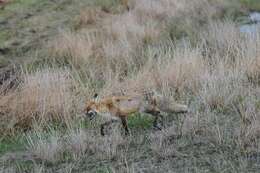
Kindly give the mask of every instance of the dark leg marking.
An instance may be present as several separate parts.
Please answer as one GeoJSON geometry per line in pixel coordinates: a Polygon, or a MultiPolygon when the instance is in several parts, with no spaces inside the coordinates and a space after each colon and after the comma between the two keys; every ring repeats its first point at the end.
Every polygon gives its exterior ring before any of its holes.
{"type": "Polygon", "coordinates": [[[162,130],[162,127],[158,125],[158,120],[160,119],[161,122],[163,118],[164,117],[160,114],[156,114],[158,115],[155,115],[155,119],[153,123],[153,127],[157,130],[162,130]]]}
{"type": "Polygon", "coordinates": [[[121,117],[122,124],[125,131],[125,135],[129,135],[129,131],[126,117],[121,117]]]}
{"type": "Polygon", "coordinates": [[[153,123],[153,127],[157,130],[161,130],[162,129],[158,124],[158,122],[159,118],[161,121],[163,118],[163,117],[160,112],[161,111],[153,110],[149,110],[145,111],[145,112],[150,114],[154,116],[155,118],[153,123]]]}

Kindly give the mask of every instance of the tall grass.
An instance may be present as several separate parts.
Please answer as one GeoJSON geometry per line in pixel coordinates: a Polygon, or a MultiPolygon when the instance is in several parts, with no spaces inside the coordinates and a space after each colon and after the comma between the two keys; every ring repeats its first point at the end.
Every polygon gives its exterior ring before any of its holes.
{"type": "Polygon", "coordinates": [[[41,123],[54,119],[68,123],[78,110],[83,100],[94,92],[100,92],[101,96],[117,94],[125,94],[133,92],[141,92],[145,90],[155,90],[169,97],[180,99],[185,102],[190,102],[192,97],[200,100],[203,105],[212,109],[229,107],[232,103],[247,95],[249,89],[255,91],[259,84],[259,58],[258,54],[259,46],[259,33],[254,38],[240,33],[236,25],[230,21],[215,21],[214,18],[219,11],[219,5],[227,6],[225,0],[217,4],[205,0],[199,1],[172,1],[164,0],[153,2],[141,1],[130,1],[126,3],[131,5],[131,10],[116,14],[105,12],[98,8],[85,13],[81,12],[79,18],[88,25],[93,25],[92,29],[82,26],[76,31],[62,31],[47,47],[50,53],[48,58],[49,64],[58,64],[58,66],[66,66],[65,70],[51,67],[46,69],[23,73],[19,86],[16,90],[3,95],[0,100],[2,111],[10,121],[12,127],[21,125],[26,127],[35,120],[41,123]],[[174,25],[175,20],[178,28],[189,25],[192,32],[196,34],[196,39],[191,35],[187,35],[181,40],[169,39],[165,40],[164,30],[170,25],[174,25]],[[195,21],[202,22],[199,31],[195,21]],[[180,14],[185,15],[185,19],[179,18],[180,14]],[[101,19],[99,15],[104,15],[101,19]],[[179,20],[184,20],[180,24],[179,20]]]}
{"type": "MultiPolygon", "coordinates": [[[[202,0],[196,1],[161,0],[155,1],[142,0],[138,1],[126,1],[126,9],[115,12],[110,7],[91,10],[84,8],[76,18],[76,29],[61,31],[59,35],[49,42],[47,46],[49,56],[45,67],[28,71],[24,68],[20,78],[18,87],[1,94],[0,101],[1,128],[3,133],[12,132],[16,129],[42,129],[50,122],[66,125],[67,133],[49,138],[42,137],[43,133],[27,136],[28,142],[28,150],[43,161],[52,163],[67,162],[73,163],[64,169],[72,172],[76,164],[93,166],[93,160],[104,164],[111,163],[105,170],[133,172],[137,170],[143,171],[138,163],[144,160],[144,170],[171,171],[174,167],[167,160],[176,162],[184,160],[196,170],[200,168],[201,164],[198,160],[205,164],[205,170],[240,172],[247,170],[250,161],[242,154],[259,153],[260,109],[260,96],[259,92],[260,80],[260,32],[258,31],[254,36],[240,33],[237,24],[228,19],[223,19],[226,13],[227,8],[239,8],[231,3],[223,0],[213,1],[202,0]],[[144,132],[133,133],[132,137],[123,138],[117,128],[109,137],[99,137],[97,129],[75,127],[74,120],[81,116],[83,102],[89,99],[97,91],[101,97],[116,95],[126,95],[150,90],[158,92],[170,101],[177,100],[189,105],[190,112],[185,116],[167,116],[165,129],[160,132],[144,132]],[[156,165],[157,161],[163,161],[162,165],[156,165]],[[207,170],[207,165],[215,167],[207,170]]],[[[182,171],[188,172],[192,169],[184,167],[182,171]]]]}
{"type": "Polygon", "coordinates": [[[51,120],[55,121],[59,121],[68,125],[71,120],[76,109],[74,101],[73,88],[73,83],[70,74],[68,70],[54,69],[47,68],[47,69],[35,71],[34,74],[30,74],[27,72],[23,72],[19,86],[13,91],[2,95],[0,103],[3,123],[1,127],[2,130],[15,130],[16,127],[20,128],[21,126],[25,129],[32,127],[33,122],[37,122],[41,125],[45,124],[51,120]]]}

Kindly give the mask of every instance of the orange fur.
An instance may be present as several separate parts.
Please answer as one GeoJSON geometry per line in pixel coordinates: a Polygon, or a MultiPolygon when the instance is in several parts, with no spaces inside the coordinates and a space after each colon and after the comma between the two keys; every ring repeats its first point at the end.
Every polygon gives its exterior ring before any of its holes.
{"type": "Polygon", "coordinates": [[[147,113],[152,115],[155,117],[154,126],[155,127],[159,129],[161,128],[157,125],[158,118],[162,117],[161,114],[164,110],[169,113],[172,112],[168,110],[172,110],[176,112],[187,112],[187,107],[186,105],[174,104],[175,106],[175,110],[171,109],[168,106],[166,109],[161,106],[161,110],[159,107],[162,103],[162,99],[158,98],[153,95],[134,95],[132,96],[114,96],[105,98],[98,101],[91,101],[87,102],[85,110],[85,114],[93,116],[94,115],[98,114],[106,117],[111,120],[107,122],[102,125],[101,126],[101,134],[103,135],[104,133],[102,129],[104,129],[103,125],[107,125],[118,120],[121,120],[124,127],[126,131],[127,134],[128,132],[127,121],[127,117],[134,114],[138,112],[143,113],[147,113]],[[179,106],[180,111],[176,111],[177,109],[176,105],[179,106]]]}

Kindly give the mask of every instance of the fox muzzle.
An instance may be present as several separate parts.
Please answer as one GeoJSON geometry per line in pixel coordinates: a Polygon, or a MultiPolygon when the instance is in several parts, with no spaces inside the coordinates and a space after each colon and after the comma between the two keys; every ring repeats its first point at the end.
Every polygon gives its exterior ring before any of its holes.
{"type": "Polygon", "coordinates": [[[97,114],[97,112],[95,111],[90,111],[85,114],[91,121],[97,114]]]}

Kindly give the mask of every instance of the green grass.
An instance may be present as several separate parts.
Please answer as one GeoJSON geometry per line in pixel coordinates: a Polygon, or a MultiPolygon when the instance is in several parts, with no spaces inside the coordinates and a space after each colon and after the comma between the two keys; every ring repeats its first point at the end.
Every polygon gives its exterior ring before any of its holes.
{"type": "Polygon", "coordinates": [[[138,114],[134,114],[134,115],[129,117],[128,120],[128,124],[131,129],[148,129],[152,127],[153,122],[154,118],[151,116],[144,115],[138,114]]]}
{"type": "Polygon", "coordinates": [[[13,11],[14,12],[18,10],[25,10],[36,5],[41,5],[45,2],[44,1],[38,0],[16,0],[12,1],[9,5],[6,6],[5,10],[13,11]]]}
{"type": "Polygon", "coordinates": [[[0,56],[0,68],[3,67],[7,66],[9,63],[8,59],[4,58],[5,57],[0,56]]]}
{"type": "Polygon", "coordinates": [[[248,8],[253,11],[260,11],[260,1],[258,0],[240,0],[240,2],[248,8]]]}
{"type": "Polygon", "coordinates": [[[5,42],[5,41],[9,39],[11,35],[10,31],[5,30],[1,30],[3,31],[0,31],[0,47],[3,47],[5,42]]]}
{"type": "Polygon", "coordinates": [[[105,167],[98,168],[96,171],[96,173],[112,173],[113,172],[110,168],[103,166],[105,167]]]}
{"type": "MultiPolygon", "coordinates": [[[[154,117],[150,116],[147,116],[147,114],[144,115],[140,114],[133,114],[132,116],[128,117],[128,125],[130,129],[134,131],[138,129],[138,130],[143,129],[143,130],[150,129],[151,129],[153,125],[154,117]]],[[[75,121],[72,126],[74,128],[78,128],[78,127],[86,129],[99,129],[100,127],[100,122],[102,122],[101,117],[97,117],[91,121],[87,119],[80,120],[80,119],[75,121]]],[[[59,130],[63,129],[59,127],[58,130],[59,130]]],[[[57,130],[57,128],[53,128],[56,130],[57,130]]]]}
{"type": "Polygon", "coordinates": [[[23,136],[18,136],[20,135],[13,137],[10,138],[9,136],[7,139],[7,137],[3,139],[1,139],[0,144],[0,155],[4,155],[2,154],[9,152],[13,152],[23,150],[25,149],[26,140],[25,139],[23,136]]]}

